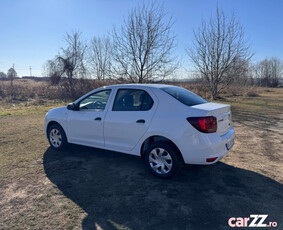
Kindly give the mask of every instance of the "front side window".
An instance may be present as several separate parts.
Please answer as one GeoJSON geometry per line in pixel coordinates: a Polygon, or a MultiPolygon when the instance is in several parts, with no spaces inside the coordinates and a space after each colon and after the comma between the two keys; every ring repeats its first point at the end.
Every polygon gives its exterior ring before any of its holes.
{"type": "Polygon", "coordinates": [[[102,111],[105,109],[111,90],[109,89],[107,90],[100,91],[90,95],[82,100],[79,105],[79,110],[83,110],[98,111],[102,111]]]}
{"type": "Polygon", "coordinates": [[[132,89],[119,89],[116,95],[116,96],[113,107],[113,111],[147,111],[151,109],[153,105],[153,100],[149,94],[145,91],[144,90],[132,89]]]}
{"type": "Polygon", "coordinates": [[[207,103],[207,101],[206,100],[190,91],[180,87],[174,87],[168,86],[170,87],[165,87],[161,88],[161,89],[182,103],[188,106],[192,106],[200,104],[207,103]]]}

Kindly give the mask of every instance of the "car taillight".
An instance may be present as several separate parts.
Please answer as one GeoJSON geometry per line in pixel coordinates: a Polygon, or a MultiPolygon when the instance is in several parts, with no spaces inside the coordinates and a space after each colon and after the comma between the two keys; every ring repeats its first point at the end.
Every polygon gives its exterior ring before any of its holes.
{"type": "Polygon", "coordinates": [[[207,116],[209,117],[191,117],[187,118],[187,122],[188,120],[190,124],[199,131],[205,133],[213,133],[217,131],[217,121],[216,117],[212,116],[207,116]]]}

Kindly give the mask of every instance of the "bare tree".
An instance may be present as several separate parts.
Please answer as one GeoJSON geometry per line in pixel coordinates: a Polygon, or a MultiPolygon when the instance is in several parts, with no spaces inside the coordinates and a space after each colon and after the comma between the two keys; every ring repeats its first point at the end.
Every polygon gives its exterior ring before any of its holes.
{"type": "Polygon", "coordinates": [[[256,67],[255,74],[258,81],[259,85],[263,86],[272,87],[277,87],[279,83],[279,79],[283,76],[283,64],[278,58],[272,57],[274,58],[266,59],[257,64],[256,67]]]}
{"type": "Polygon", "coordinates": [[[66,48],[62,48],[60,53],[59,54],[56,58],[56,59],[59,63],[58,64],[61,68],[61,75],[66,76],[68,80],[69,84],[70,90],[71,95],[73,95],[74,82],[74,78],[83,77],[86,71],[85,64],[85,58],[86,46],[82,40],[81,39],[81,33],[79,32],[72,32],[71,34],[67,33],[65,38],[66,44],[66,48]]]}
{"type": "Polygon", "coordinates": [[[7,77],[7,76],[4,72],[0,72],[0,79],[6,79],[7,77]]]}
{"type": "Polygon", "coordinates": [[[187,52],[191,60],[194,64],[196,68],[205,79],[210,89],[212,98],[216,99],[218,94],[222,89],[231,84],[234,79],[234,77],[239,76],[243,66],[242,63],[248,63],[252,56],[249,51],[249,45],[244,37],[244,32],[238,21],[236,21],[235,16],[227,17],[217,6],[216,12],[216,16],[211,18],[209,21],[203,21],[198,30],[194,31],[194,40],[192,46],[187,48],[187,52]]]}
{"type": "Polygon", "coordinates": [[[234,85],[241,86],[249,85],[252,77],[252,72],[251,68],[252,68],[251,64],[249,60],[245,60],[239,59],[236,58],[231,65],[231,69],[230,67],[226,74],[226,76],[230,79],[227,79],[228,82],[234,85]]]}
{"type": "Polygon", "coordinates": [[[45,73],[44,73],[49,79],[50,84],[53,85],[58,85],[60,83],[62,74],[62,66],[60,65],[61,63],[55,60],[48,60],[46,64],[44,66],[45,73]]]}
{"type": "Polygon", "coordinates": [[[13,67],[9,69],[7,73],[7,77],[10,81],[11,85],[12,88],[13,84],[13,80],[17,77],[17,73],[13,67]]]}
{"type": "Polygon", "coordinates": [[[111,43],[109,38],[105,38],[93,37],[93,38],[90,43],[88,59],[89,60],[88,64],[90,72],[95,78],[99,80],[103,80],[111,77],[112,59],[112,48],[111,43]]]}
{"type": "Polygon", "coordinates": [[[157,6],[153,4],[148,6],[144,4],[131,10],[128,16],[119,30],[114,27],[112,35],[113,37],[113,57],[116,62],[114,69],[117,76],[131,81],[140,83],[152,80],[156,78],[164,78],[173,73],[178,66],[175,61],[177,59],[171,55],[175,46],[175,37],[172,31],[172,17],[167,20],[167,16],[162,7],[157,6]]]}

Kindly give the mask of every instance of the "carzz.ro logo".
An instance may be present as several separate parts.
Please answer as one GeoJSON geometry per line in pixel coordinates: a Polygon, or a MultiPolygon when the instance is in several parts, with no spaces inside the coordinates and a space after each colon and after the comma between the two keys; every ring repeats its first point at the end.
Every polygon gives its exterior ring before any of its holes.
{"type": "Polygon", "coordinates": [[[252,214],[254,215],[250,215],[250,217],[231,217],[228,221],[229,226],[232,227],[277,227],[277,222],[274,222],[264,223],[268,215],[260,214],[262,215],[256,214],[252,214]]]}

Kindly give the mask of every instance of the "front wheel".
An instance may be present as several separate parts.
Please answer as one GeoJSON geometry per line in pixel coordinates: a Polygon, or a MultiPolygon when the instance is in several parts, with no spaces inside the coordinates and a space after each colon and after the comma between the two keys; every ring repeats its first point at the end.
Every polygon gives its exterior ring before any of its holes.
{"type": "Polygon", "coordinates": [[[67,145],[67,139],[65,133],[63,129],[60,125],[56,124],[53,124],[48,130],[48,140],[50,144],[50,145],[54,150],[59,151],[65,149],[67,145]]]}
{"type": "Polygon", "coordinates": [[[178,156],[178,153],[176,149],[170,144],[166,142],[157,142],[150,145],[145,154],[145,163],[150,172],[154,175],[161,178],[169,178],[173,176],[179,172],[182,167],[183,163],[182,162],[178,156]]]}

